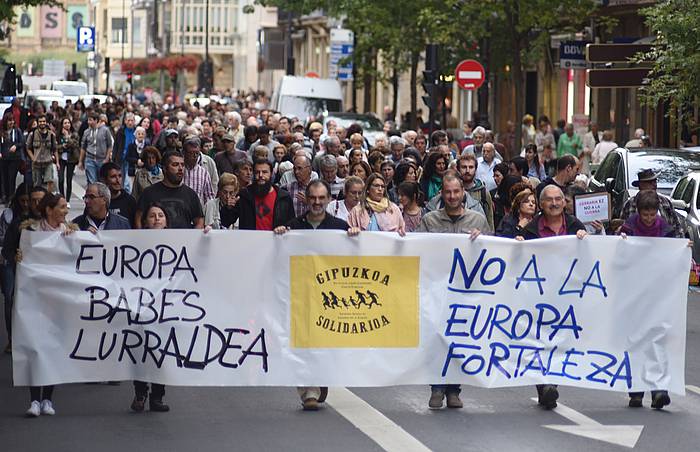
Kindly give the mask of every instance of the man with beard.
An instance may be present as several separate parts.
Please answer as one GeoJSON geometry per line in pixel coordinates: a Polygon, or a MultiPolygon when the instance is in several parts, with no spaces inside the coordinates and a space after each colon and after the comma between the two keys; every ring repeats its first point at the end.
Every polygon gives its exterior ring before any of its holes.
{"type": "Polygon", "coordinates": [[[117,214],[126,218],[133,228],[137,203],[133,196],[128,193],[124,190],[122,185],[123,175],[121,167],[117,164],[113,162],[107,162],[100,168],[100,178],[105,185],[109,188],[110,194],[110,201],[108,205],[110,214],[117,214]]]}
{"type": "MultiPolygon", "coordinates": [[[[20,239],[20,225],[27,219],[39,220],[42,217],[39,209],[39,204],[47,192],[43,187],[38,186],[31,188],[29,194],[29,216],[20,215],[14,218],[7,229],[2,249],[2,257],[5,259],[6,271],[11,271],[13,276],[16,272],[16,257],[20,239]]],[[[5,353],[11,353],[12,348],[11,343],[12,334],[11,329],[13,298],[5,301],[5,319],[8,336],[9,341],[5,349],[5,353]]],[[[15,293],[12,289],[7,293],[15,293]]],[[[14,278],[10,279],[14,284],[14,278]]]]}
{"type": "MultiPolygon", "coordinates": [[[[428,213],[423,217],[415,232],[467,234],[473,242],[482,232],[492,231],[484,215],[465,209],[463,202],[465,193],[462,179],[455,172],[449,171],[443,177],[441,195],[444,207],[428,213]]],[[[460,391],[460,385],[454,384],[437,384],[431,386],[431,396],[429,400],[429,409],[436,409],[442,408],[445,397],[447,398],[447,408],[462,408],[463,404],[459,397],[460,391]]]]}
{"type": "MultiPolygon", "coordinates": [[[[360,228],[351,228],[346,221],[335,217],[326,211],[331,199],[330,185],[325,180],[317,179],[309,183],[305,189],[305,198],[307,209],[306,213],[293,219],[285,226],[274,227],[274,233],[280,235],[291,229],[296,230],[340,230],[347,231],[348,236],[357,236],[360,232],[360,228]]],[[[298,387],[297,390],[305,411],[318,411],[318,404],[324,402],[328,391],[328,387],[298,387]]]]}
{"type": "Polygon", "coordinates": [[[239,228],[250,230],[266,230],[271,231],[276,227],[285,225],[295,217],[292,199],[287,191],[272,185],[272,164],[266,160],[258,160],[253,165],[253,183],[249,186],[242,189],[240,193],[239,205],[240,207],[239,228]]]}
{"type": "Polygon", "coordinates": [[[57,165],[60,163],[58,152],[57,140],[55,134],[49,129],[46,116],[42,115],[37,118],[37,128],[29,134],[26,143],[26,152],[31,161],[32,175],[32,181],[34,186],[45,186],[52,178],[52,162],[54,158],[57,165]]]}
{"type": "Polygon", "coordinates": [[[135,219],[136,228],[142,228],[141,221],[142,213],[155,202],[162,204],[168,211],[170,223],[169,227],[176,229],[186,229],[191,228],[202,229],[204,225],[204,217],[201,204],[197,195],[192,189],[183,184],[184,172],[184,157],[179,153],[172,152],[164,155],[162,160],[164,179],[161,181],[146,188],[139,198],[135,219]]]}

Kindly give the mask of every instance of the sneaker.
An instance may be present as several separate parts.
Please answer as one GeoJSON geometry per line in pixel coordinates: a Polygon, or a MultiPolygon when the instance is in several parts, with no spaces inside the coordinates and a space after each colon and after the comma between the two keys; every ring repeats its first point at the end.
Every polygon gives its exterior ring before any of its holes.
{"type": "Polygon", "coordinates": [[[149,403],[149,407],[150,411],[157,412],[168,412],[171,408],[161,400],[151,398],[150,402],[149,403]]]}
{"type": "Polygon", "coordinates": [[[671,404],[670,398],[667,391],[659,391],[653,394],[651,407],[657,410],[661,410],[665,406],[671,404]]]}
{"type": "Polygon", "coordinates": [[[463,408],[463,404],[458,394],[456,393],[448,393],[446,398],[447,400],[447,404],[446,404],[448,408],[463,408]]]}
{"type": "Polygon", "coordinates": [[[443,402],[443,400],[445,396],[444,392],[440,390],[434,390],[431,392],[431,396],[429,400],[429,404],[428,404],[430,409],[438,409],[442,408],[443,402]]]}
{"type": "Polygon", "coordinates": [[[70,209],[71,209],[71,204],[69,203],[67,203],[67,208],[70,209]]]}
{"type": "Polygon", "coordinates": [[[136,396],[133,401],[130,407],[132,411],[137,412],[143,412],[145,408],[146,396],[136,396]]]}
{"type": "Polygon", "coordinates": [[[40,401],[32,401],[30,407],[26,412],[26,416],[29,417],[39,417],[41,413],[41,406],[39,402],[40,401]]]}
{"type": "Polygon", "coordinates": [[[46,415],[52,416],[55,415],[55,409],[53,408],[52,401],[46,399],[41,402],[40,408],[41,410],[41,414],[46,415]]]}
{"type": "Polygon", "coordinates": [[[549,410],[557,407],[557,400],[559,396],[557,388],[555,385],[543,385],[539,399],[538,403],[546,409],[549,410]]]}
{"type": "Polygon", "coordinates": [[[307,399],[303,401],[303,410],[306,411],[316,411],[319,409],[318,404],[318,400],[315,398],[307,398],[307,399]]]}
{"type": "Polygon", "coordinates": [[[643,396],[632,396],[630,398],[628,406],[631,408],[639,408],[643,406],[643,396]]]}

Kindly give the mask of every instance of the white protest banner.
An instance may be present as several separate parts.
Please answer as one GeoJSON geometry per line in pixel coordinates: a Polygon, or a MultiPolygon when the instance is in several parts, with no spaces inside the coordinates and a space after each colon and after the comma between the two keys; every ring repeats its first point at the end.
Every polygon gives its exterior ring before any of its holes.
{"type": "Polygon", "coordinates": [[[610,195],[608,192],[597,192],[595,193],[587,193],[574,196],[574,211],[577,218],[583,223],[591,223],[595,221],[606,222],[610,220],[612,213],[610,195]]]}
{"type": "Polygon", "coordinates": [[[456,383],[496,387],[551,383],[618,391],[668,389],[679,394],[684,392],[685,322],[690,251],[685,240],[606,237],[562,237],[524,242],[482,236],[472,242],[464,235],[363,233],[353,239],[338,231],[292,231],[282,236],[252,231],[163,231],[78,232],[67,237],[33,231],[22,236],[23,259],[18,269],[13,335],[14,384],[41,385],[75,382],[136,379],[174,385],[380,386],[409,384],[456,383]]]}

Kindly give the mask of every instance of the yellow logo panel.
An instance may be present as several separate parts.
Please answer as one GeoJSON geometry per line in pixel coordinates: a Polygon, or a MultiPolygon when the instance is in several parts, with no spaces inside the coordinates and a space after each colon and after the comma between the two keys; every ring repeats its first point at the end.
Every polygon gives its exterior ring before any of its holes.
{"type": "Polygon", "coordinates": [[[367,256],[290,256],[291,296],[291,346],[297,348],[402,348],[417,347],[419,343],[419,257],[367,256]]]}

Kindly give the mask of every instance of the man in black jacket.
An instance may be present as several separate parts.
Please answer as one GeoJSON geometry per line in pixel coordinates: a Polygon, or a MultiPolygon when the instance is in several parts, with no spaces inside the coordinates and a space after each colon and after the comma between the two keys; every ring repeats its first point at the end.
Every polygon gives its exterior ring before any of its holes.
{"type": "Polygon", "coordinates": [[[111,213],[108,207],[111,200],[111,196],[110,189],[104,184],[100,182],[96,182],[88,185],[84,196],[85,206],[86,206],[85,213],[75,218],[73,221],[81,230],[95,233],[99,230],[117,230],[132,229],[128,219],[116,213],[111,213]]]}
{"type": "MultiPolygon", "coordinates": [[[[348,223],[327,213],[326,209],[331,200],[331,190],[329,184],[325,181],[317,179],[308,184],[305,190],[305,199],[308,210],[302,215],[293,219],[285,226],[276,226],[273,233],[281,235],[291,229],[300,230],[346,230],[349,236],[356,236],[360,233],[360,228],[351,228],[348,223]]],[[[297,390],[302,402],[304,411],[314,411],[318,409],[318,404],[324,402],[328,391],[328,387],[298,387],[297,390]]]]}
{"type": "Polygon", "coordinates": [[[273,230],[290,222],[294,217],[294,209],[291,197],[287,191],[272,185],[272,164],[266,160],[255,161],[253,168],[253,183],[240,191],[239,210],[240,208],[239,228],[246,230],[273,230]]]}
{"type": "MultiPolygon", "coordinates": [[[[524,236],[517,236],[516,240],[534,239],[567,235],[575,235],[582,240],[587,234],[585,227],[576,217],[565,213],[566,203],[564,193],[558,185],[551,184],[543,187],[539,197],[542,210],[524,227],[524,236]]],[[[538,404],[547,409],[552,409],[557,406],[558,390],[556,385],[546,384],[548,385],[536,385],[538,396],[538,404]]]]}

